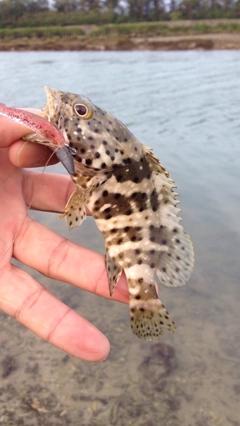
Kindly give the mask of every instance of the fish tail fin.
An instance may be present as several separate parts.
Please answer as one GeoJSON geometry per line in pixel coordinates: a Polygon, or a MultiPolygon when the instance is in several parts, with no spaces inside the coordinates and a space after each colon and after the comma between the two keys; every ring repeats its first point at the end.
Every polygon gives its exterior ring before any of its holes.
{"type": "Polygon", "coordinates": [[[152,340],[156,339],[162,335],[164,326],[170,331],[175,332],[176,326],[170,315],[158,297],[155,288],[154,284],[139,286],[139,284],[132,287],[130,282],[129,290],[130,294],[130,302],[129,302],[131,322],[131,327],[134,334],[141,339],[146,340],[152,340]]]}

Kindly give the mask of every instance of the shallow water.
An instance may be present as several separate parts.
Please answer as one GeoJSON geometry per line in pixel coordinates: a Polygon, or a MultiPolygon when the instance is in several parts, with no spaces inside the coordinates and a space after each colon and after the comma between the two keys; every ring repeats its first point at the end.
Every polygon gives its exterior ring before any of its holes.
{"type": "MultiPolygon", "coordinates": [[[[43,86],[48,85],[59,89],[85,94],[95,103],[111,112],[124,122],[142,143],[151,146],[176,182],[181,202],[183,223],[194,244],[196,261],[192,277],[184,288],[172,289],[160,286],[160,296],[178,324],[174,336],[166,331],[158,342],[142,342],[132,335],[129,324],[128,307],[90,295],[68,285],[49,280],[34,271],[30,273],[67,304],[85,316],[107,335],[111,343],[111,353],[105,362],[92,365],[69,356],[45,343],[11,319],[1,313],[0,360],[3,375],[0,387],[0,425],[99,425],[176,426],[240,425],[240,335],[239,282],[240,228],[239,212],[240,202],[239,180],[240,88],[240,52],[213,52],[0,52],[1,102],[14,106],[41,107],[45,101],[43,86]]],[[[103,253],[103,240],[90,217],[79,229],[68,232],[63,221],[57,221],[57,215],[33,212],[32,216],[77,243],[103,253]]],[[[50,170],[65,173],[58,165],[50,170]]]]}

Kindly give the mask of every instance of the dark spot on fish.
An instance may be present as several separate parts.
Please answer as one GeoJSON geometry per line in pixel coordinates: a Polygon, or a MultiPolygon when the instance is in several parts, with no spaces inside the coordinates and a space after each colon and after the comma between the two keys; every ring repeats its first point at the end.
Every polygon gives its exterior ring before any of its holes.
{"type": "Polygon", "coordinates": [[[100,131],[96,128],[95,130],[94,128],[94,132],[97,133],[100,131]]]}
{"type": "Polygon", "coordinates": [[[141,298],[141,296],[140,295],[136,295],[135,298],[136,300],[140,300],[141,298]]]}
{"type": "Polygon", "coordinates": [[[139,265],[143,263],[141,259],[139,259],[137,263],[139,264],[139,265]]]}
{"type": "Polygon", "coordinates": [[[85,153],[87,151],[83,148],[81,148],[81,153],[85,153]]]}
{"type": "Polygon", "coordinates": [[[104,190],[102,194],[104,197],[108,196],[108,191],[106,190],[104,190]]]}
{"type": "Polygon", "coordinates": [[[106,145],[109,143],[105,140],[103,140],[103,144],[106,145]]]}
{"type": "Polygon", "coordinates": [[[155,268],[155,264],[153,263],[151,263],[150,266],[150,268],[155,268]]]}
{"type": "Polygon", "coordinates": [[[87,165],[91,165],[92,164],[92,160],[90,159],[86,159],[86,163],[87,165]]]}
{"type": "Polygon", "coordinates": [[[100,158],[100,153],[98,152],[95,153],[95,158],[100,158]]]}
{"type": "Polygon", "coordinates": [[[121,182],[123,178],[122,175],[118,175],[117,178],[116,176],[117,182],[121,182]]]}
{"type": "Polygon", "coordinates": [[[110,206],[109,208],[108,206],[104,211],[105,213],[109,213],[111,210],[110,206]]]}
{"type": "Polygon", "coordinates": [[[174,228],[173,231],[175,233],[179,232],[178,231],[177,228],[174,228]]]}
{"type": "Polygon", "coordinates": [[[109,157],[110,155],[110,151],[108,150],[107,149],[106,153],[109,157]]]}
{"type": "Polygon", "coordinates": [[[101,166],[102,169],[106,168],[106,164],[104,163],[102,163],[101,166]]]}
{"type": "Polygon", "coordinates": [[[119,199],[121,196],[121,194],[119,193],[115,193],[114,196],[115,199],[119,199]]]}
{"type": "Polygon", "coordinates": [[[177,267],[176,266],[175,270],[177,273],[181,270],[177,267]]]}
{"type": "Polygon", "coordinates": [[[141,253],[141,250],[140,249],[136,249],[135,252],[137,255],[141,253]]]}
{"type": "Polygon", "coordinates": [[[91,135],[90,137],[89,135],[88,140],[94,140],[94,139],[91,135]]]}
{"type": "Polygon", "coordinates": [[[75,157],[78,162],[82,162],[82,158],[80,157],[75,157]]]}
{"type": "Polygon", "coordinates": [[[181,240],[177,239],[175,240],[178,245],[180,242],[180,241],[181,240]]]}
{"type": "Polygon", "coordinates": [[[138,281],[139,283],[143,283],[144,279],[143,281],[143,278],[139,278],[138,281]]]}

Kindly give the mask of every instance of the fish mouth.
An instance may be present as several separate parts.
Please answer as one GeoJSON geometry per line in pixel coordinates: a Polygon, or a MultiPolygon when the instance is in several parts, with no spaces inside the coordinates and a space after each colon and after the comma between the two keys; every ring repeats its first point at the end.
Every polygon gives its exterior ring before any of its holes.
{"type": "MultiPolygon", "coordinates": [[[[54,118],[59,105],[58,100],[59,95],[57,94],[60,92],[47,86],[44,89],[46,94],[47,100],[45,106],[43,107],[43,111],[45,115],[46,115],[49,122],[54,122],[54,118]]],[[[70,175],[73,175],[75,172],[74,162],[73,160],[71,148],[66,143],[65,146],[61,148],[58,148],[55,152],[55,154],[63,165],[70,175]]]]}

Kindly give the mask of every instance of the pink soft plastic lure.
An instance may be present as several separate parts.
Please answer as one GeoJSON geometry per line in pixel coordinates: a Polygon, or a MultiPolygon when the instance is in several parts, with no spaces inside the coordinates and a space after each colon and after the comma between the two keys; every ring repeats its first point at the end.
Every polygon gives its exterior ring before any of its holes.
{"type": "Polygon", "coordinates": [[[63,135],[59,129],[45,119],[33,113],[28,111],[15,108],[8,107],[4,104],[0,102],[0,115],[11,119],[23,125],[32,130],[33,134],[27,135],[25,139],[33,142],[45,145],[54,150],[56,155],[68,172],[70,174],[74,174],[74,165],[71,151],[69,147],[66,143],[63,135]]]}

